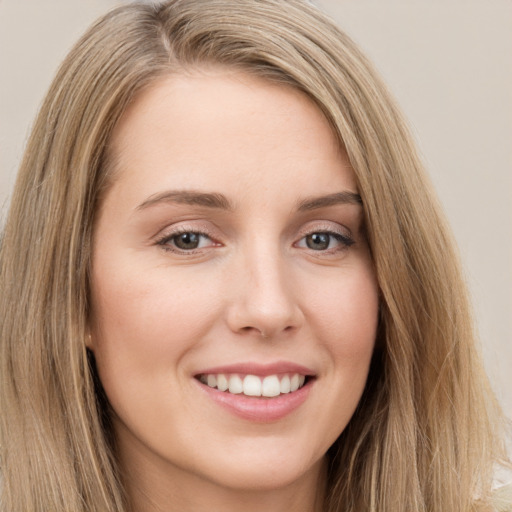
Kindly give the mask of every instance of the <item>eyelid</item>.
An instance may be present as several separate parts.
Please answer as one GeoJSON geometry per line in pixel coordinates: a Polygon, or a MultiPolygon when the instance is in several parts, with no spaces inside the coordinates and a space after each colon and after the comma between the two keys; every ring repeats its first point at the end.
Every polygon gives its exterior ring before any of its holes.
{"type": "Polygon", "coordinates": [[[323,222],[317,224],[311,223],[300,230],[298,239],[294,244],[295,247],[296,245],[310,235],[323,233],[335,238],[341,245],[340,247],[323,250],[308,249],[319,254],[327,255],[336,253],[347,249],[356,243],[356,241],[348,228],[337,223],[329,222],[323,222]]]}
{"type": "Polygon", "coordinates": [[[181,223],[180,224],[171,226],[161,231],[154,239],[155,244],[162,247],[165,250],[179,254],[193,254],[203,250],[206,248],[202,248],[187,250],[185,251],[167,244],[169,241],[183,233],[194,233],[207,238],[211,240],[212,244],[210,245],[213,247],[223,245],[217,241],[215,236],[212,231],[204,226],[194,226],[189,224],[181,223]]]}
{"type": "Polygon", "coordinates": [[[315,233],[327,233],[336,234],[341,236],[347,239],[353,240],[353,236],[351,230],[345,226],[339,223],[335,222],[323,221],[318,222],[311,222],[306,225],[299,230],[299,237],[302,238],[305,236],[315,233]]]}
{"type": "MultiPolygon", "coordinates": [[[[202,251],[211,247],[218,247],[224,245],[217,239],[219,238],[214,231],[203,224],[198,226],[188,222],[179,222],[161,230],[154,238],[154,243],[166,250],[180,254],[186,254],[190,255],[202,251]],[[195,249],[183,250],[177,247],[167,244],[174,238],[184,233],[193,233],[207,238],[211,241],[211,245],[195,249]]],[[[339,248],[334,248],[316,252],[327,254],[330,252],[337,252],[341,250],[346,249],[356,242],[353,237],[350,229],[336,222],[328,221],[313,221],[308,223],[300,229],[295,242],[292,244],[295,246],[307,236],[317,233],[324,233],[336,238],[341,245],[339,248]]]]}

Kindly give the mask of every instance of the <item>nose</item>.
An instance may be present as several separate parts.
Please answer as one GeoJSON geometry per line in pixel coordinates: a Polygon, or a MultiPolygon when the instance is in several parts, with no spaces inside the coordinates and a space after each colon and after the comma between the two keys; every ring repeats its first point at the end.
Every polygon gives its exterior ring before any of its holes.
{"type": "Polygon", "coordinates": [[[228,312],[227,319],[230,329],[239,334],[253,334],[267,338],[274,338],[284,333],[289,333],[300,328],[304,320],[303,313],[290,269],[277,250],[275,251],[261,251],[245,258],[236,274],[232,276],[236,292],[232,296],[228,312]]]}

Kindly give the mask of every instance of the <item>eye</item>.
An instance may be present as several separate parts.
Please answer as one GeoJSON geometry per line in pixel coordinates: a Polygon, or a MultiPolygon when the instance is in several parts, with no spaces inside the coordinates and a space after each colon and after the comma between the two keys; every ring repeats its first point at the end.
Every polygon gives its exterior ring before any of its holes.
{"type": "Polygon", "coordinates": [[[178,252],[188,252],[216,245],[208,235],[204,233],[193,231],[181,231],[181,232],[170,234],[172,235],[167,235],[158,241],[157,243],[167,250],[178,252]]]}
{"type": "Polygon", "coordinates": [[[297,247],[302,247],[317,251],[341,250],[349,247],[354,244],[354,240],[347,236],[334,232],[325,232],[314,232],[305,236],[297,243],[297,247]]]}

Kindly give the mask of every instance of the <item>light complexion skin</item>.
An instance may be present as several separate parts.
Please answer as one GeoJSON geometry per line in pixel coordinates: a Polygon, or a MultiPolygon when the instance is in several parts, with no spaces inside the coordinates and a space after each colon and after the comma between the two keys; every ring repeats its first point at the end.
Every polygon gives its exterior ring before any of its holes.
{"type": "Polygon", "coordinates": [[[114,411],[113,422],[128,490],[136,511],[320,511],[325,477],[325,453],[349,422],[364,389],[375,339],[378,313],[378,293],[372,263],[362,230],[363,214],[353,171],[320,110],[301,92],[237,72],[213,68],[162,78],[135,99],[114,132],[111,147],[117,165],[114,180],[97,215],[94,237],[91,282],[93,312],[89,348],[94,352],[100,379],[114,411]]]}

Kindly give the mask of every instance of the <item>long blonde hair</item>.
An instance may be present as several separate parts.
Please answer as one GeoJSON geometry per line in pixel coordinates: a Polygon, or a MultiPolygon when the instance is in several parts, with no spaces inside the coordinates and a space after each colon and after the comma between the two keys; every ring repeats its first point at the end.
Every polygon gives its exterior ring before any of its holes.
{"type": "Polygon", "coordinates": [[[476,352],[470,310],[453,243],[426,178],[403,119],[376,73],[351,40],[313,6],[302,0],[172,0],[159,5],[131,4],[112,11],[90,28],[62,64],[38,116],[21,165],[0,249],[1,386],[0,390],[1,512],[86,511],[118,512],[129,510],[117,465],[115,443],[109,427],[109,410],[85,347],[89,302],[88,278],[93,221],[103,192],[112,180],[108,142],[114,126],[134,96],[160,76],[178,73],[190,66],[214,64],[232,67],[299,89],[309,96],[325,114],[349,157],[356,174],[364,206],[367,233],[381,293],[380,327],[368,383],[355,415],[329,452],[329,478],[326,511],[424,512],[429,511],[467,512],[487,509],[493,466],[502,456],[500,437],[502,418],[476,352]]]}

